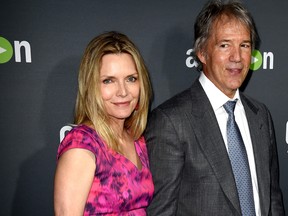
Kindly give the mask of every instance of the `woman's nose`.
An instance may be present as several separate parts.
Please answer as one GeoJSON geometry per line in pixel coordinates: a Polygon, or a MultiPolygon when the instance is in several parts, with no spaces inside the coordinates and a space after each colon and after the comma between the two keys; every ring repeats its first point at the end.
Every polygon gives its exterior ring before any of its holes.
{"type": "Polygon", "coordinates": [[[117,97],[118,96],[123,97],[127,96],[127,88],[124,82],[119,82],[118,87],[117,97]]]}

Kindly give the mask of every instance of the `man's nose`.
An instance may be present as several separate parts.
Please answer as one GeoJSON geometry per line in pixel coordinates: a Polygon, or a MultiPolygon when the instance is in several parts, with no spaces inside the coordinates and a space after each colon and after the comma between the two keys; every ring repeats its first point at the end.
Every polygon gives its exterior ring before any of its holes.
{"type": "Polygon", "coordinates": [[[235,62],[240,62],[241,60],[241,48],[234,48],[231,52],[230,57],[230,61],[235,62]]]}

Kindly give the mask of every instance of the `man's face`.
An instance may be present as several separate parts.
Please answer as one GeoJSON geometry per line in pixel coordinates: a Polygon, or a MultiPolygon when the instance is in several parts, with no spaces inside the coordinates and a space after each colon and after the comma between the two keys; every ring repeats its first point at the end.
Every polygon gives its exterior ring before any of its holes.
{"type": "Polygon", "coordinates": [[[251,58],[251,46],[250,31],[240,22],[234,19],[230,19],[225,16],[214,22],[208,39],[206,45],[197,55],[200,60],[203,64],[203,71],[210,81],[227,96],[233,98],[236,91],[242,84],[245,79],[249,69],[251,58]]]}

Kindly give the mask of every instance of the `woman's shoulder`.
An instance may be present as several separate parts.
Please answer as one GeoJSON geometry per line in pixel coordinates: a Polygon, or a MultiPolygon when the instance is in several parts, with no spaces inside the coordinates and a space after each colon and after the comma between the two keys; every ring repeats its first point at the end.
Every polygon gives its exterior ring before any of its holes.
{"type": "Polygon", "coordinates": [[[77,134],[78,133],[87,135],[87,136],[96,134],[96,131],[91,127],[84,124],[79,124],[81,125],[73,125],[71,131],[69,131],[73,134],[77,134]]]}
{"type": "Polygon", "coordinates": [[[143,135],[138,139],[136,141],[137,144],[138,142],[139,146],[143,147],[142,146],[146,148],[146,142],[144,136],[143,135]]]}
{"type": "Polygon", "coordinates": [[[143,135],[141,135],[138,139],[139,142],[145,143],[145,139],[143,135]]]}
{"type": "Polygon", "coordinates": [[[73,125],[71,129],[65,136],[61,143],[70,142],[71,142],[71,140],[79,142],[89,142],[95,138],[93,137],[98,137],[98,136],[95,130],[92,128],[86,125],[73,125]]]}
{"type": "Polygon", "coordinates": [[[86,149],[91,151],[95,154],[98,154],[98,149],[101,148],[101,147],[103,143],[100,137],[99,137],[94,129],[86,125],[73,125],[70,131],[66,134],[64,138],[60,144],[58,150],[58,157],[66,151],[73,148],[79,148],[86,149]]]}

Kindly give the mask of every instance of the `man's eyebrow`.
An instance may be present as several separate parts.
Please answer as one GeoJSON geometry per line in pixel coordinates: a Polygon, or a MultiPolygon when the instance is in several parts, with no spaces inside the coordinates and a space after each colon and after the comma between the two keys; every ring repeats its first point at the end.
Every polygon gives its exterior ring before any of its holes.
{"type": "Polygon", "coordinates": [[[251,44],[252,43],[251,40],[244,40],[243,43],[250,43],[251,44]]]}

